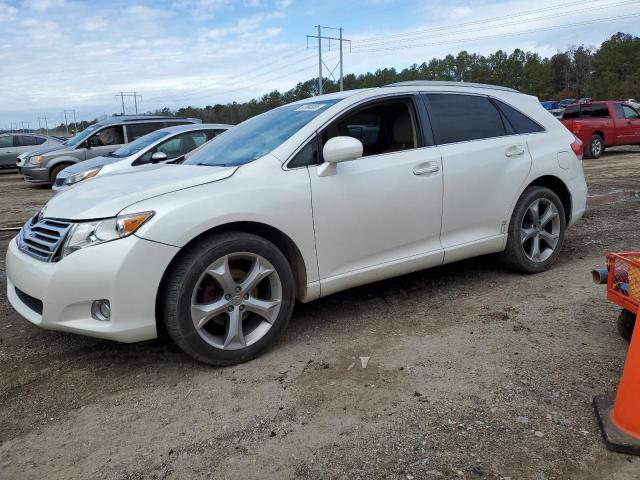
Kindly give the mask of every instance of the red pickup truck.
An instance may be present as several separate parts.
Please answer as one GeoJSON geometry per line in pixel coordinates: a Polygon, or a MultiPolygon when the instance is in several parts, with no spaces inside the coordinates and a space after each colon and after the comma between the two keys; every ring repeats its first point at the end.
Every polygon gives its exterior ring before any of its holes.
{"type": "Polygon", "coordinates": [[[622,101],[595,101],[588,103],[568,105],[560,121],[584,143],[584,158],[599,158],[604,151],[605,147],[621,145],[640,145],[640,113],[632,106],[622,101]]]}

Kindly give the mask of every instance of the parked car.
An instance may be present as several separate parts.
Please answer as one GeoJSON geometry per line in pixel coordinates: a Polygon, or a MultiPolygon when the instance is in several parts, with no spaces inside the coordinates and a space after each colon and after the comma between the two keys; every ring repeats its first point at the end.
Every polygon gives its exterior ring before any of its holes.
{"type": "Polygon", "coordinates": [[[58,174],[53,187],[54,191],[59,192],[70,188],[83,180],[137,166],[174,161],[192,151],[231,127],[231,125],[219,124],[194,124],[169,127],[155,131],[143,136],[111,153],[67,167],[58,174]]]}
{"type": "Polygon", "coordinates": [[[580,104],[590,103],[592,102],[592,98],[588,97],[582,97],[576,102],[580,104]]]}
{"type": "Polygon", "coordinates": [[[201,123],[201,120],[179,117],[137,115],[139,116],[115,116],[91,125],[81,132],[56,147],[46,151],[42,151],[28,157],[21,169],[25,180],[30,183],[43,184],[53,184],[57,175],[65,168],[73,164],[113,152],[123,145],[151,132],[168,126],[201,123]]]}
{"type": "Polygon", "coordinates": [[[585,158],[599,158],[603,153],[606,147],[620,145],[635,145],[640,144],[640,114],[635,108],[628,104],[618,101],[599,101],[591,103],[575,104],[567,107],[563,115],[561,122],[585,144],[584,153],[585,158]]]}
{"type": "Polygon", "coordinates": [[[637,110],[639,110],[640,108],[640,102],[634,99],[629,99],[624,102],[630,105],[637,110]]]}
{"type": "Polygon", "coordinates": [[[514,269],[531,274],[549,269],[559,256],[567,227],[578,221],[585,209],[587,189],[581,165],[582,144],[540,106],[536,98],[507,88],[455,82],[406,82],[379,88],[332,93],[282,106],[243,122],[189,155],[183,163],[154,165],[102,176],[61,193],[28,221],[7,249],[6,272],[9,301],[22,316],[42,327],[128,342],[148,340],[164,330],[184,351],[203,362],[220,365],[246,361],[256,356],[285,330],[296,301],[307,302],[351,287],[495,251],[514,269]]]}
{"type": "Polygon", "coordinates": [[[46,148],[60,145],[62,142],[53,137],[45,135],[33,133],[11,133],[7,134],[0,134],[0,169],[13,169],[17,168],[18,157],[21,155],[38,148],[46,148]]]}
{"type": "Polygon", "coordinates": [[[558,103],[554,101],[541,101],[540,103],[543,108],[548,111],[553,110],[558,108],[558,103]]]}
{"type": "Polygon", "coordinates": [[[576,103],[576,99],[563,99],[558,102],[558,107],[561,108],[565,108],[569,105],[576,103]]]}

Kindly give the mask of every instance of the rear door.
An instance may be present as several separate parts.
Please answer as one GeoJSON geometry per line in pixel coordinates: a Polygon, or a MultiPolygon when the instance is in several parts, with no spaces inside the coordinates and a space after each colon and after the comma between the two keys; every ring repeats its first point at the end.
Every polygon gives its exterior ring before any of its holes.
{"type": "Polygon", "coordinates": [[[8,135],[0,136],[0,168],[5,168],[9,166],[15,166],[17,156],[16,152],[16,148],[14,145],[14,138],[18,136],[8,135]]]}
{"type": "Polygon", "coordinates": [[[615,104],[616,122],[616,144],[640,144],[640,113],[630,105],[617,103],[615,104]]]}
{"type": "Polygon", "coordinates": [[[433,93],[425,95],[436,143],[442,154],[443,176],[443,205],[441,243],[445,251],[445,261],[488,252],[501,248],[514,200],[530,170],[531,158],[523,135],[516,134],[493,102],[487,96],[468,94],[433,93]],[[477,249],[478,245],[484,243],[484,248],[477,249]]]}

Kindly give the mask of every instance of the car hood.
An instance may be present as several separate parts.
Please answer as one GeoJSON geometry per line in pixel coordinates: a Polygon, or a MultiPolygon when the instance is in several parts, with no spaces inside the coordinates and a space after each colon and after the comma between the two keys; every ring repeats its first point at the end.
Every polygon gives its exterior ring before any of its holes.
{"type": "Polygon", "coordinates": [[[188,165],[163,164],[138,167],[134,169],[129,169],[98,177],[82,182],[72,188],[57,195],[47,203],[45,217],[75,220],[83,220],[112,217],[116,215],[125,208],[135,203],[157,196],[196,186],[221,180],[230,177],[239,167],[215,167],[188,165]]]}
{"type": "Polygon", "coordinates": [[[129,157],[114,157],[100,156],[92,159],[80,162],[77,163],[65,168],[64,172],[68,174],[73,174],[86,171],[96,167],[102,166],[121,161],[129,157]]]}
{"type": "Polygon", "coordinates": [[[60,143],[61,144],[57,144],[42,148],[35,149],[27,152],[26,156],[42,155],[53,151],[60,150],[64,148],[66,148],[66,146],[60,143]]]}

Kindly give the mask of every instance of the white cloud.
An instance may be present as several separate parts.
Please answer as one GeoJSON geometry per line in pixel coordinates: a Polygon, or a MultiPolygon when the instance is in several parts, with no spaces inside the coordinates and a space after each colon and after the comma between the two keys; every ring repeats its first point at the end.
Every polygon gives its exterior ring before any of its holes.
{"type": "Polygon", "coordinates": [[[0,22],[11,21],[15,19],[18,11],[15,7],[4,2],[0,2],[0,22]]]}
{"type": "Polygon", "coordinates": [[[42,12],[47,10],[51,8],[57,8],[61,7],[65,4],[65,0],[25,0],[24,2],[25,8],[32,9],[38,12],[42,12]]]}

